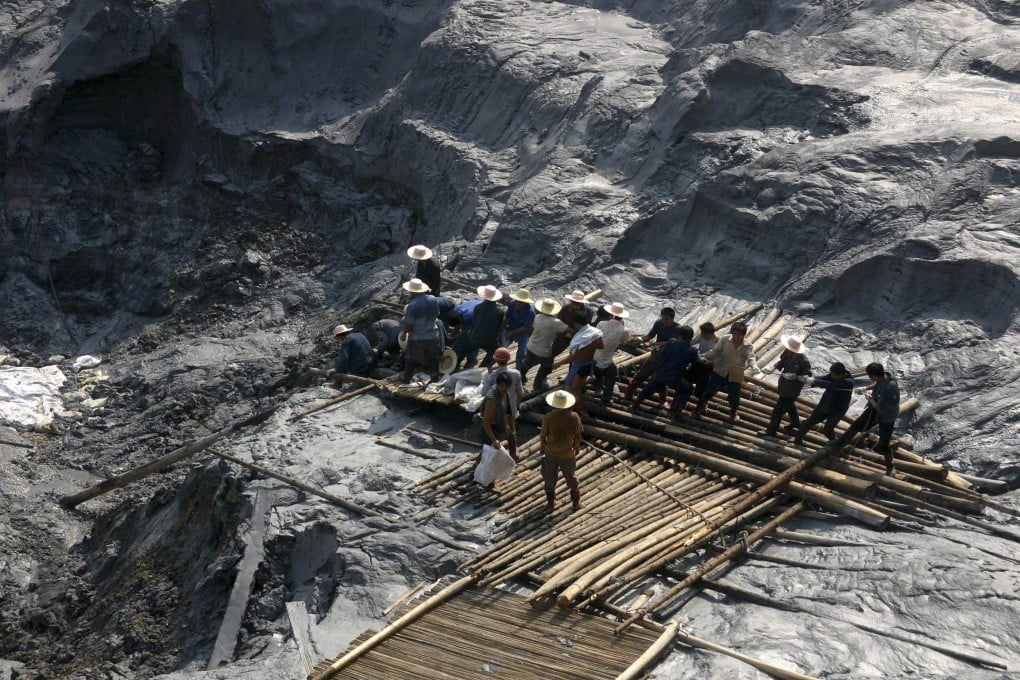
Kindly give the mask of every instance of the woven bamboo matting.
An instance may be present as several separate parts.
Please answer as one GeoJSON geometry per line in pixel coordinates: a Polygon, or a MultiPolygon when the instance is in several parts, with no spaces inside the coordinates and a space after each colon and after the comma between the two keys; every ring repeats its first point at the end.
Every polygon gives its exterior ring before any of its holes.
{"type": "MultiPolygon", "coordinates": [[[[364,656],[336,674],[334,678],[391,680],[401,678],[459,680],[506,678],[583,679],[615,678],[655,642],[657,634],[634,627],[621,636],[614,636],[614,623],[602,618],[556,607],[533,608],[523,597],[501,590],[469,590],[436,608],[368,652],[364,656]]],[[[327,668],[335,659],[319,663],[313,674],[327,668]]],[[[352,643],[352,648],[372,635],[370,630],[352,643]]]]}

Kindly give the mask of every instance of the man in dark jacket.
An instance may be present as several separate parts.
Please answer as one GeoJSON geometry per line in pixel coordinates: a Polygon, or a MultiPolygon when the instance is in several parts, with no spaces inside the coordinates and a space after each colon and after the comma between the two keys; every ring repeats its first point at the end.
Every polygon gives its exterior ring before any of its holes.
{"type": "Polygon", "coordinates": [[[684,378],[689,365],[698,360],[698,351],[690,345],[694,331],[688,326],[681,326],[676,337],[670,338],[660,350],[661,361],[649,380],[638,395],[631,408],[632,412],[637,410],[642,401],[655,392],[661,392],[664,400],[667,387],[673,387],[676,392],[673,404],[673,410],[678,413],[687,402],[693,390],[691,383],[684,378]]]}
{"type": "Polygon", "coordinates": [[[810,376],[811,366],[804,354],[803,340],[796,335],[783,335],[780,341],[784,350],[774,367],[780,374],[778,385],[779,397],[771,415],[769,426],[762,434],[767,437],[775,437],[784,414],[789,416],[790,421],[784,430],[789,434],[794,434],[798,431],[800,423],[796,400],[803,387],[802,376],[810,376]]]}
{"type": "Polygon", "coordinates": [[[812,427],[818,423],[824,421],[823,433],[829,441],[836,439],[835,428],[845,414],[852,400],[854,384],[844,364],[837,362],[831,365],[828,377],[811,379],[809,375],[802,377],[802,381],[809,387],[820,387],[824,389],[822,396],[815,408],[801,426],[793,443],[798,446],[803,446],[803,438],[812,427]]]}
{"type": "Polygon", "coordinates": [[[551,349],[551,356],[555,357],[568,347],[573,336],[572,326],[575,318],[580,315],[585,318],[584,325],[591,324],[595,312],[588,303],[583,292],[579,290],[575,290],[564,297],[567,303],[556,316],[561,321],[566,324],[567,329],[558,334],[554,340],[551,349]]]}
{"type": "Polygon", "coordinates": [[[431,294],[437,297],[441,295],[441,268],[431,249],[423,245],[415,245],[408,249],[407,254],[412,259],[417,261],[416,270],[414,277],[422,281],[429,286],[431,294]]]}
{"type": "Polygon", "coordinates": [[[341,374],[347,374],[365,376],[376,367],[377,358],[368,340],[362,333],[354,332],[352,328],[342,324],[335,327],[333,331],[334,337],[342,341],[341,347],[333,368],[334,372],[331,379],[332,386],[338,389],[342,387],[342,381],[341,374]]]}
{"type": "MultiPolygon", "coordinates": [[[[497,302],[503,297],[501,292],[493,285],[479,286],[477,292],[481,303],[474,308],[471,328],[468,335],[468,356],[481,350],[485,350],[486,354],[481,363],[482,367],[488,369],[493,363],[495,350],[499,345],[500,336],[504,325],[504,312],[497,302]]],[[[473,361],[468,360],[467,368],[473,367],[473,361]]]]}
{"type": "Polygon", "coordinates": [[[375,350],[377,357],[380,361],[389,360],[391,361],[396,360],[400,353],[399,338],[401,327],[400,323],[396,320],[387,318],[374,322],[371,328],[373,337],[375,344],[375,350]]]}
{"type": "Polygon", "coordinates": [[[893,457],[890,443],[895,423],[899,413],[900,396],[897,382],[893,376],[885,371],[881,363],[871,363],[866,368],[867,375],[873,382],[866,390],[870,393],[868,397],[868,405],[843,435],[836,440],[836,446],[840,448],[851,442],[856,435],[878,424],[879,440],[876,451],[884,455],[886,466],[886,474],[891,475],[894,471],[893,457]]]}

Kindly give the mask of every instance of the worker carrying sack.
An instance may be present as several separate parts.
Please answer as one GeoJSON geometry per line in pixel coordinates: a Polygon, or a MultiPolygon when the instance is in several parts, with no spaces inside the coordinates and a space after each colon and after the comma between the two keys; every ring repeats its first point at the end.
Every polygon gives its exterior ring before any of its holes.
{"type": "Polygon", "coordinates": [[[497,449],[485,443],[482,449],[480,461],[474,472],[474,479],[478,484],[488,485],[496,481],[505,481],[511,479],[515,466],[515,462],[506,449],[501,446],[497,449]]]}

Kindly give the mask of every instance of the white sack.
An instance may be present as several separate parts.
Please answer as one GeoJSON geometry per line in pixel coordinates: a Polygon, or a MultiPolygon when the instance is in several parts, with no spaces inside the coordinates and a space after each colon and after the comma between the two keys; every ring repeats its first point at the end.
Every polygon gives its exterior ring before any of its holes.
{"type": "Polygon", "coordinates": [[[515,462],[506,449],[502,446],[497,449],[487,444],[482,448],[481,460],[474,473],[474,480],[483,485],[488,485],[495,481],[506,481],[510,479],[515,467],[515,462]]]}

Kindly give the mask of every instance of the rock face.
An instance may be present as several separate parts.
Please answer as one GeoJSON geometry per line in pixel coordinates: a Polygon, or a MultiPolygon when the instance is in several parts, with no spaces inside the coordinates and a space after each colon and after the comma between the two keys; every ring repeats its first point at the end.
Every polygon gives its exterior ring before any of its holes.
{"type": "MultiPolygon", "coordinates": [[[[642,325],[660,304],[733,306],[735,300],[771,301],[799,314],[798,327],[810,328],[813,362],[883,360],[923,406],[904,426],[920,449],[971,472],[1017,480],[1020,258],[1020,10],[1009,2],[618,0],[307,0],[303,2],[18,0],[0,7],[0,326],[1,353],[33,358],[101,351],[110,358],[109,416],[50,448],[44,463],[104,475],[245,411],[243,402],[309,384],[308,365],[324,362],[330,348],[323,330],[410,274],[403,249],[418,241],[435,246],[460,279],[559,294],[565,287],[598,287],[635,309],[642,325]]],[[[278,601],[258,615],[271,620],[281,612],[278,601]]],[[[27,544],[4,546],[24,556],[34,549],[27,544]]]]}

